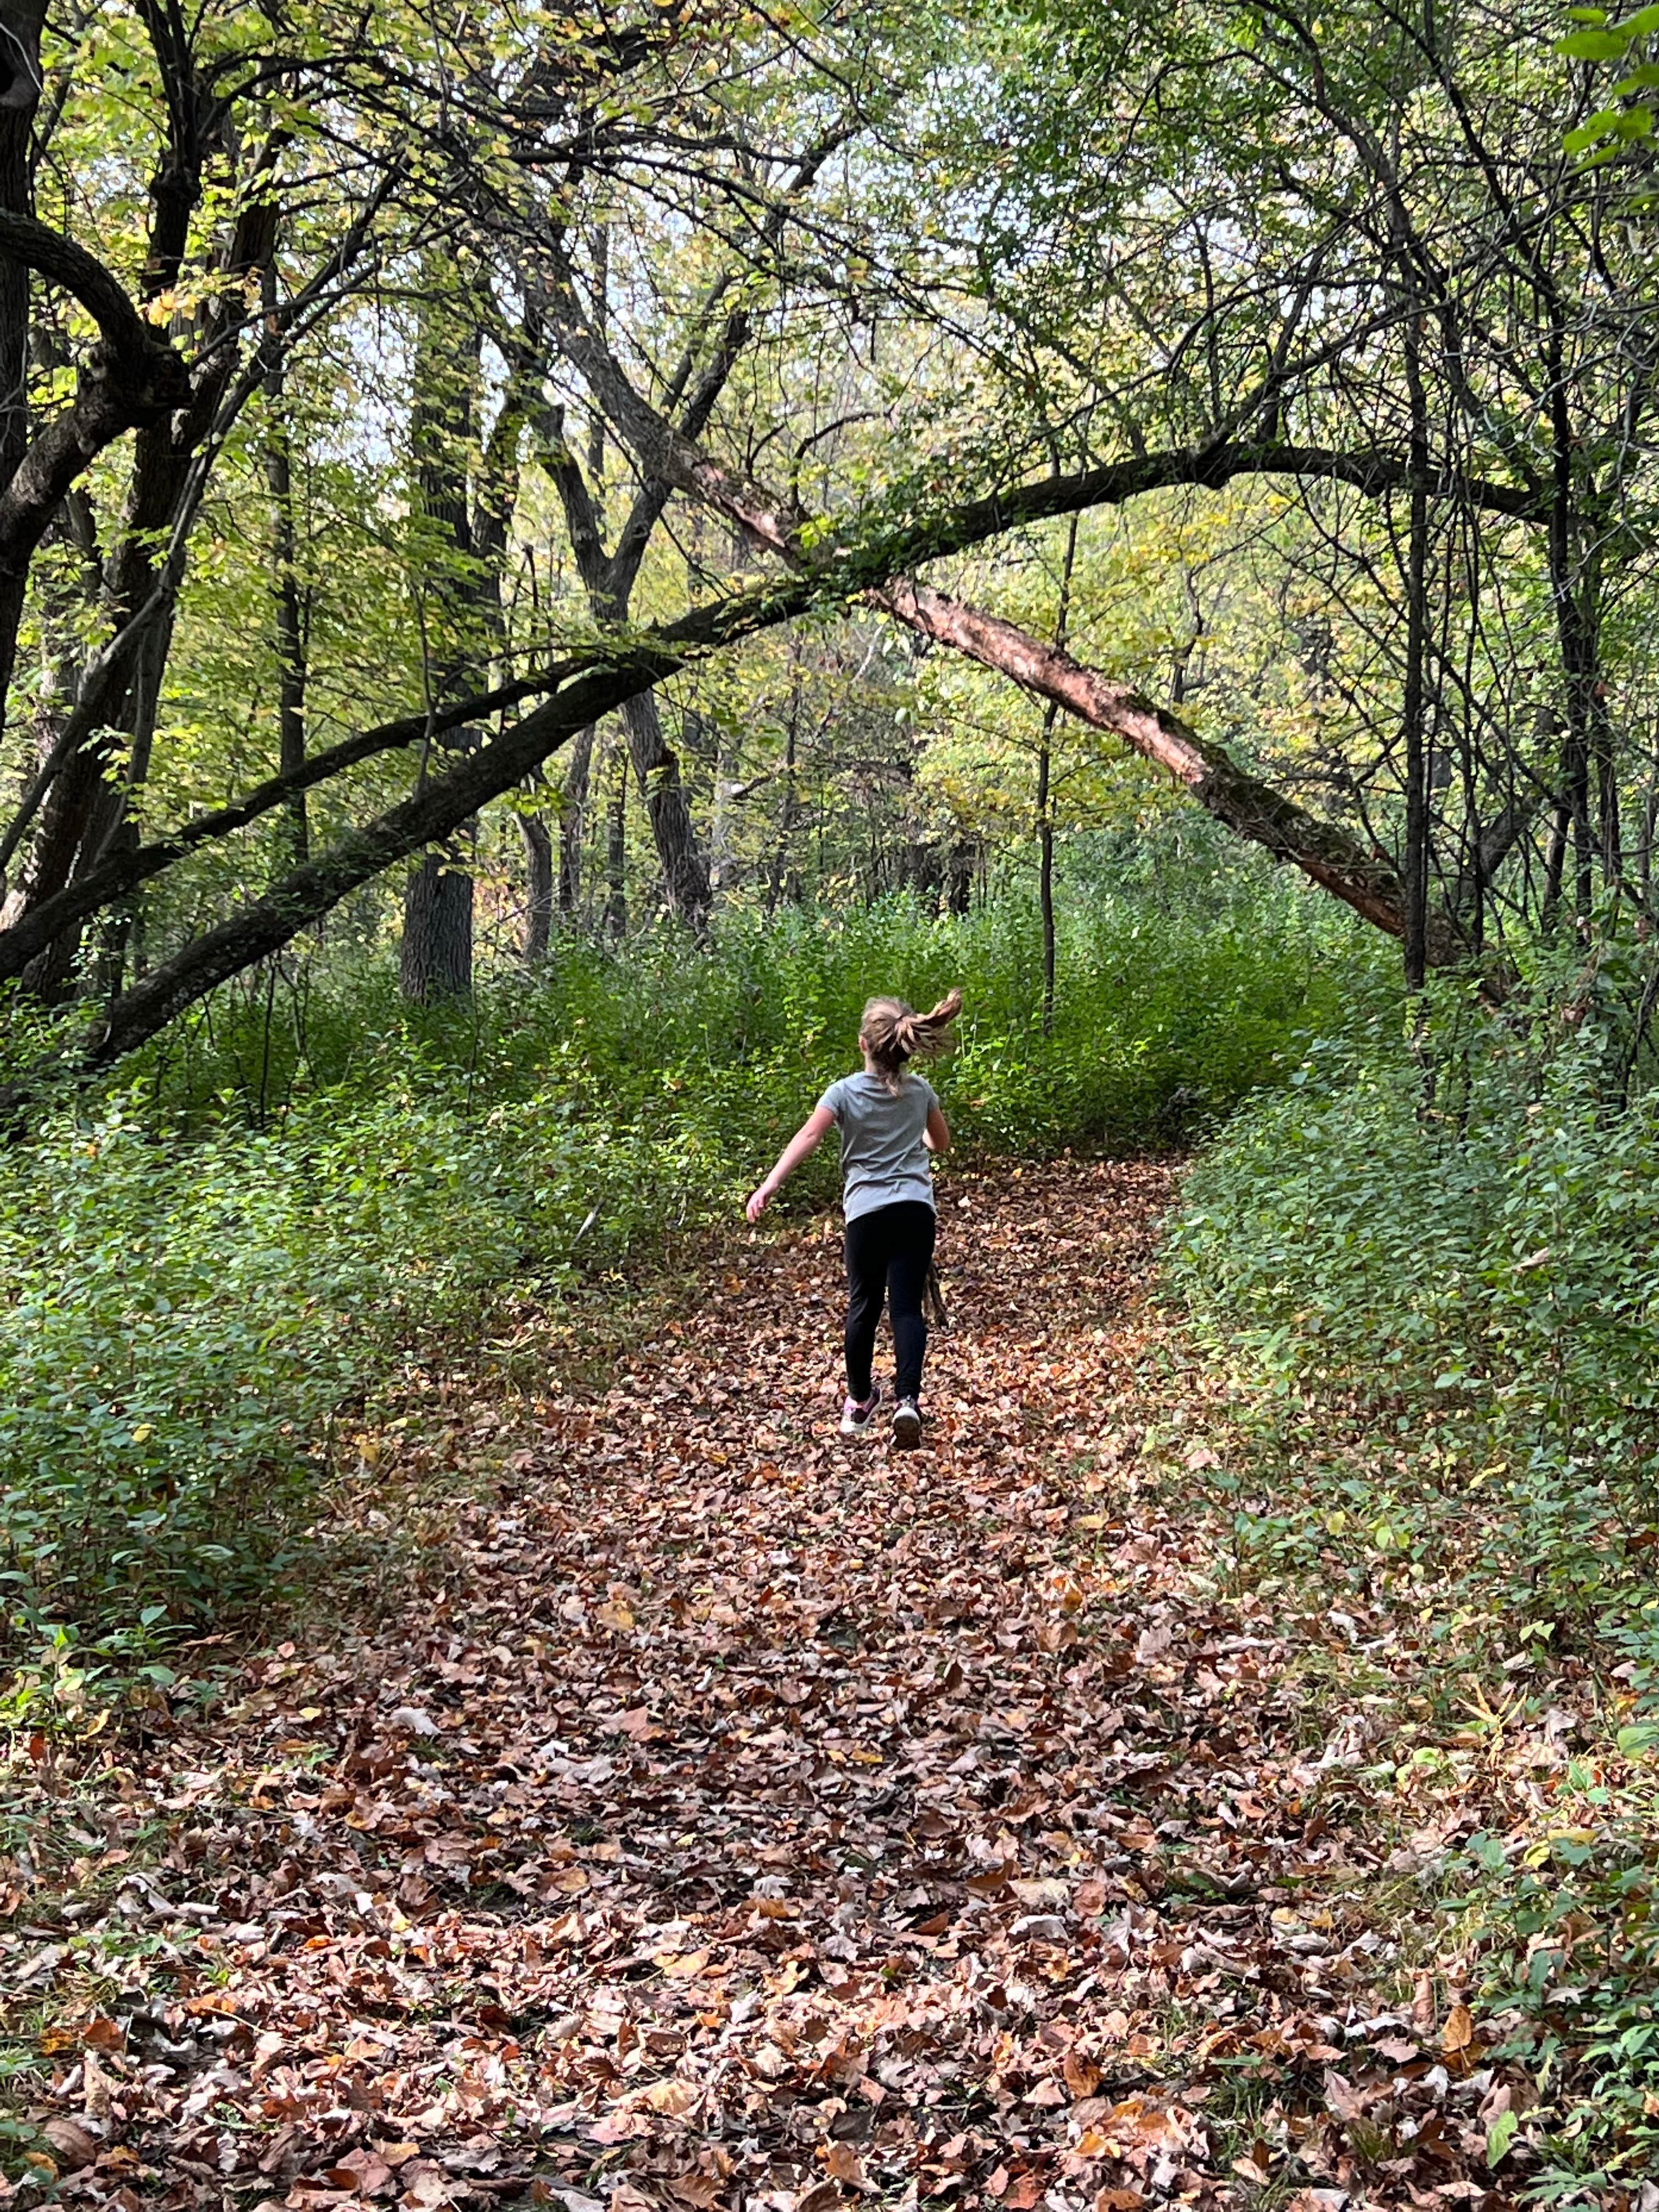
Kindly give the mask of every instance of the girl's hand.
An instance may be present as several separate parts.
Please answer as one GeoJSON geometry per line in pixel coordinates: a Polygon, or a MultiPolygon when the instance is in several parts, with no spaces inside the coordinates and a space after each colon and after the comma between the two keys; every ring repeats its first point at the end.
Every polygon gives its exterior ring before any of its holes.
{"type": "Polygon", "coordinates": [[[834,1125],[834,1117],[821,1105],[811,1114],[785,1149],[769,1175],[750,1195],[744,1208],[749,1222],[756,1223],[781,1185],[806,1157],[814,1151],[827,1131],[834,1125]]]}

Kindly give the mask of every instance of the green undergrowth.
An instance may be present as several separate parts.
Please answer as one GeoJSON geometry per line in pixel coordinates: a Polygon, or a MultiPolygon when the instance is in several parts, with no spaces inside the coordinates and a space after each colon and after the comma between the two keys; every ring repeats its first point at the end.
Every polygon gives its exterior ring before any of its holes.
{"type": "Polygon", "coordinates": [[[1659,1628],[1650,1604],[1659,1498],[1659,1091],[1624,1096],[1620,1039],[1590,1023],[1562,1026],[1553,1011],[1494,1018],[1459,1004],[1441,1009],[1444,1027],[1407,1042],[1373,1028],[1315,1048],[1285,1087],[1250,1101],[1193,1170],[1170,1246],[1171,1271],[1201,1340],[1249,1388],[1256,1423],[1268,1425],[1297,1480],[1252,1532],[1257,1545],[1316,1545],[1362,1585],[1379,1559],[1457,1592],[1468,1610],[1489,1613],[1511,1646],[1618,1648],[1642,1677],[1659,1663],[1659,1628]]]}
{"type": "Polygon", "coordinates": [[[1478,1966],[1477,1993],[1486,2011],[1503,2019],[1507,2034],[1493,2057],[1518,2059],[1536,2083],[1541,2102],[1529,2113],[1517,2112],[1510,2131],[1529,2121],[1546,2147],[1531,2198],[1565,2205],[1604,2203],[1639,2185],[1659,2165],[1659,1786],[1649,1753],[1655,1729],[1639,1724],[1620,1729],[1612,1759],[1575,1759],[1549,1820],[1536,1832],[1501,1835],[1478,1831],[1444,1867],[1439,1910],[1449,1931],[1478,1966]]]}
{"type": "MultiPolygon", "coordinates": [[[[316,1499],[340,1432],[437,1338],[482,1345],[498,1306],[649,1265],[670,1237],[727,1218],[827,1081],[852,1065],[860,1006],[878,989],[926,1002],[958,983],[969,998],[960,1048],[937,1079],[965,1147],[998,1152],[1167,1146],[1294,1062],[1297,1036],[1375,973],[1370,948],[1323,905],[1262,871],[1196,879],[1172,906],[1170,882],[1074,893],[1066,914],[1053,1031],[1042,1024],[1040,940],[1030,908],[1009,902],[941,919],[902,901],[839,915],[727,915],[707,942],[667,929],[615,946],[568,938],[540,971],[487,975],[467,1007],[405,1009],[387,966],[363,969],[314,946],[303,969],[256,979],[170,1033],[120,1085],[64,1101],[0,1158],[0,1566],[14,1664],[33,1653],[29,1723],[55,1711],[54,1639],[67,1635],[88,1682],[167,1665],[167,1638],[258,1603],[302,1570],[316,1499]]],[[[791,1197],[821,1205],[836,1187],[830,1146],[791,1197]]]]}
{"type": "Polygon", "coordinates": [[[1650,998],[1640,954],[1571,966],[1539,956],[1501,1010],[1447,984],[1403,1034],[1397,1022],[1356,1021],[1310,1048],[1287,1084],[1248,1100],[1191,1170],[1167,1251],[1168,1275],[1238,1447],[1227,1462],[1197,1472],[1220,1510],[1240,1581],[1319,1589],[1334,1622],[1376,1608],[1408,1632],[1419,1662],[1413,1724],[1399,1728],[1401,1773],[1453,1820],[1467,1806],[1483,1823],[1444,1859],[1439,1911],[1479,2000],[1537,2085],[1538,2106],[1502,2124],[1539,2145],[1529,2197],[1565,2205],[1611,2205],[1650,2172],[1659,2153],[1659,1795],[1652,1753],[1659,1731],[1659,1106],[1637,1012],[1650,998]]]}

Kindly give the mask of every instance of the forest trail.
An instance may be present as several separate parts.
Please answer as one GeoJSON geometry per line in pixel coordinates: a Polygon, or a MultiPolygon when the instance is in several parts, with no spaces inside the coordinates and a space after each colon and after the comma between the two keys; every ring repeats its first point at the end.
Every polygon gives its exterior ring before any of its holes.
{"type": "Polygon", "coordinates": [[[1334,1705],[1343,1634],[1224,1591],[1204,1491],[1203,1411],[1146,1401],[1150,1235],[1172,1182],[1158,1165],[1065,1163],[1000,1178],[950,1177],[940,1243],[952,1320],[930,1353],[927,1442],[911,1455],[837,1437],[840,1249],[826,1224],[729,1241],[715,1279],[593,1394],[570,1388],[501,1416],[496,1496],[467,1509],[414,1614],[252,1662],[243,1697],[200,1729],[157,1737],[82,1862],[87,1905],[67,1936],[43,1927],[4,1957],[43,1994],[82,1977],[58,2038],[52,2130],[68,2198],[180,2206],[483,2205],[521,2197],[579,2212],[823,2212],[866,2200],[1058,2212],[1127,2212],[1146,2202],[1335,2208],[1512,2201],[1486,2179],[1480,2035],[1443,1987],[1396,2009],[1403,1965],[1375,1905],[1390,1842],[1367,1829],[1359,1706],[1334,1705]],[[164,1834],[141,1875],[137,1839],[164,1834]]]}

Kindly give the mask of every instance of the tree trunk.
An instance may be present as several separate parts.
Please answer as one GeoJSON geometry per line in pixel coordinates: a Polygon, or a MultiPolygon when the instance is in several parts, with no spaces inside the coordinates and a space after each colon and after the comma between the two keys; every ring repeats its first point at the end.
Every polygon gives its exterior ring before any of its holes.
{"type": "Polygon", "coordinates": [[[1624,873],[1619,777],[1615,739],[1607,709],[1607,689],[1601,668],[1601,556],[1599,545],[1593,543],[1587,554],[1581,596],[1588,641],[1588,695],[1589,749],[1595,772],[1599,858],[1604,882],[1617,885],[1624,873]]]}
{"type": "Polygon", "coordinates": [[[627,923],[625,862],[626,805],[629,761],[626,751],[619,746],[615,752],[616,783],[608,817],[607,860],[607,898],[604,918],[606,932],[620,939],[626,933],[627,923]]]}
{"type": "Polygon", "coordinates": [[[400,956],[400,984],[404,998],[411,1004],[427,1005],[466,998],[471,988],[474,887],[471,874],[437,853],[428,853],[410,876],[405,897],[405,924],[400,956]]]}
{"type": "MultiPolygon", "coordinates": [[[[285,381],[280,337],[268,329],[264,394],[268,412],[264,452],[265,475],[274,508],[270,558],[274,638],[278,675],[278,773],[293,775],[303,768],[306,757],[305,720],[307,668],[303,614],[296,568],[297,538],[292,483],[291,436],[286,409],[285,381]]],[[[296,790],[289,803],[289,865],[303,865],[310,851],[306,793],[296,790]]],[[[269,262],[262,276],[268,316],[276,307],[276,271],[269,262]]]]}
{"type": "MultiPolygon", "coordinates": [[[[428,701],[444,705],[465,687],[471,665],[482,656],[487,623],[480,620],[486,595],[476,559],[477,550],[468,494],[477,407],[480,332],[459,316],[445,292],[445,272],[428,260],[416,345],[410,442],[415,499],[434,542],[430,573],[421,587],[428,592],[428,617],[422,630],[428,701]]],[[[404,997],[416,1004],[471,993],[473,888],[457,861],[428,854],[407,880],[399,971],[404,997]]]]}
{"type": "Polygon", "coordinates": [[[1407,658],[1402,706],[1406,793],[1406,830],[1403,866],[1405,981],[1408,991],[1421,992],[1428,968],[1430,769],[1426,734],[1426,693],[1429,452],[1426,400],[1421,370],[1419,302],[1407,295],[1404,354],[1411,411],[1409,519],[1407,574],[1407,658]]]}
{"type": "MultiPolygon", "coordinates": [[[[1088,724],[1121,737],[1144,757],[1165,769],[1210,812],[1242,836],[1291,864],[1382,930],[1403,936],[1405,894],[1401,878],[1386,857],[1369,852],[1338,825],[1319,820],[1288,797],[1249,773],[1222,748],[1122,683],[1072,659],[1013,624],[907,580],[867,592],[868,599],[909,626],[1009,677],[1040,697],[1054,699],[1088,724]]],[[[1428,954],[1431,965],[1451,964],[1462,956],[1465,940],[1450,919],[1437,913],[1429,919],[1428,954]]]]}
{"type": "Polygon", "coordinates": [[[792,638],[792,660],[793,666],[791,708],[787,729],[786,749],[775,849],[769,874],[766,912],[773,915],[785,888],[794,828],[797,801],[797,746],[800,683],[798,651],[792,638]]]}
{"type": "Polygon", "coordinates": [[[697,926],[706,920],[711,900],[707,867],[699,851],[677,756],[665,740],[659,707],[653,696],[646,692],[628,702],[622,711],[631,756],[643,789],[672,912],[697,926]]]}
{"type": "Polygon", "coordinates": [[[560,823],[558,902],[560,911],[567,915],[574,915],[580,904],[582,856],[589,800],[595,730],[592,724],[576,732],[564,785],[564,807],[560,823]]]}
{"type": "Polygon", "coordinates": [[[734,798],[738,795],[740,763],[736,744],[723,723],[715,728],[709,843],[709,875],[712,896],[718,897],[733,890],[738,867],[732,849],[734,798]]]}
{"type": "Polygon", "coordinates": [[[522,813],[518,817],[525,847],[526,863],[526,902],[523,947],[526,961],[533,965],[544,962],[550,951],[552,919],[555,909],[555,874],[552,836],[546,823],[538,817],[522,813]]]}
{"type": "MultiPolygon", "coordinates": [[[[152,392],[123,418],[137,428],[121,526],[102,574],[105,609],[112,635],[119,636],[143,608],[154,610],[147,626],[133,629],[118,654],[94,660],[84,672],[74,714],[82,726],[79,750],[52,786],[52,805],[42,810],[25,880],[24,913],[43,903],[64,885],[91,872],[116,841],[131,795],[146,779],[156,695],[167,663],[175,618],[178,576],[158,564],[158,549],[172,537],[189,494],[191,459],[210,426],[235,367],[235,346],[221,343],[217,367],[193,379],[172,356],[152,392]],[[124,735],[128,741],[125,777],[114,775],[124,735]]],[[[151,178],[149,246],[143,278],[144,297],[150,301],[175,280],[188,246],[190,220],[201,194],[198,85],[183,65],[170,94],[170,139],[151,178]]],[[[241,279],[263,266],[275,240],[276,208],[263,199],[245,207],[233,228],[228,267],[241,279]]],[[[79,947],[78,926],[42,958],[61,975],[73,968],[79,947]]],[[[217,307],[207,309],[198,337],[226,337],[217,307]]],[[[131,302],[116,285],[123,319],[133,313],[131,302]]],[[[144,343],[137,318],[130,343],[144,343]]],[[[118,422],[110,422],[100,437],[118,435],[118,422]]],[[[100,318],[107,346],[112,329],[100,318]]]]}
{"type": "MultiPolygon", "coordinates": [[[[472,989],[474,888],[470,872],[459,859],[428,854],[406,880],[399,958],[400,989],[410,1004],[425,1004],[438,997],[465,998],[472,989]]],[[[459,835],[470,840],[476,834],[477,817],[460,825],[459,835]]]]}
{"type": "MultiPolygon", "coordinates": [[[[1037,824],[1039,848],[1039,888],[1042,950],[1042,1027],[1045,1037],[1053,1036],[1056,979],[1056,944],[1053,883],[1054,836],[1051,794],[1053,735],[1059,710],[1059,701],[1050,698],[1046,703],[1042,725],[1038,767],[1037,824]]],[[[1070,608],[1079,532],[1079,517],[1074,514],[1069,520],[1060,586],[1054,641],[1056,650],[1063,652],[1068,643],[1070,608]]]]}
{"type": "Polygon", "coordinates": [[[946,876],[946,896],[948,909],[954,916],[964,916],[971,911],[973,889],[979,853],[975,842],[969,837],[959,836],[952,840],[947,856],[946,876]]]}
{"type": "MultiPolygon", "coordinates": [[[[24,216],[32,214],[31,138],[40,89],[39,42],[45,11],[44,0],[20,0],[6,10],[5,37],[0,40],[0,210],[24,216]]],[[[26,398],[30,321],[30,270],[22,258],[0,256],[0,488],[9,484],[27,449],[29,427],[26,398]]],[[[27,560],[0,567],[0,732],[3,732],[28,575],[27,560]]]]}
{"type": "MultiPolygon", "coordinates": [[[[1386,933],[1404,936],[1406,892],[1399,873],[1390,862],[1242,769],[1225,750],[1125,684],[1076,662],[1011,623],[900,574],[890,581],[865,588],[863,599],[910,627],[1008,676],[1040,697],[1053,699],[1093,726],[1111,732],[1176,777],[1203,806],[1241,836],[1285,860],[1386,933]]],[[[793,505],[699,451],[629,391],[627,397],[654,467],[690,495],[720,509],[802,574],[812,568],[799,537],[802,517],[793,505]]],[[[1432,964],[1452,964],[1466,954],[1467,943],[1452,918],[1437,912],[1428,928],[1428,957],[1432,964]]],[[[1028,498],[1022,505],[1028,519],[1068,514],[1109,498],[1103,489],[1085,502],[1055,477],[1046,489],[1050,504],[1028,498]]],[[[1221,484],[1237,472],[1237,460],[1218,452],[1207,457],[1201,478],[1189,469],[1185,480],[1221,484]]],[[[1161,462],[1132,464],[1137,492],[1164,471],[1161,462]]],[[[1364,489],[1392,488],[1400,478],[1391,464],[1386,485],[1368,470],[1364,489]]],[[[945,549],[944,535],[935,529],[928,551],[934,558],[945,549]]],[[[998,526],[1007,527],[1006,496],[997,506],[998,526]]],[[[1285,447],[1285,467],[1295,473],[1299,461],[1285,447]]],[[[609,389],[628,389],[619,370],[609,389]]],[[[1116,496],[1132,495],[1126,483],[1116,496]]]]}
{"type": "Polygon", "coordinates": [[[1562,332],[1552,325],[1546,343],[1547,395],[1552,435],[1552,500],[1547,535],[1549,578],[1562,670],[1565,723],[1561,798],[1571,831],[1575,876],[1575,906],[1581,917],[1587,916],[1593,902],[1595,847],[1590,820],[1589,785],[1597,681],[1595,611],[1583,602],[1583,580],[1577,571],[1580,537],[1574,454],[1577,445],[1571,417],[1562,332]]]}

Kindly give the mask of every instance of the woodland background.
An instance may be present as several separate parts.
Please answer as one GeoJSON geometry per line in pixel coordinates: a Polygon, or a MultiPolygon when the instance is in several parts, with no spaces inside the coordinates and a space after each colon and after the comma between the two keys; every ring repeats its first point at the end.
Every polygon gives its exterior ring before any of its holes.
{"type": "MultiPolygon", "coordinates": [[[[33,1729],[66,1667],[171,1683],[175,1646],[303,1583],[314,1518],[349,1434],[438,1333],[485,1342],[500,1304],[695,1255],[848,1051],[866,993],[968,994],[947,1109],[982,1158],[1199,1149],[1165,1252],[1182,1325],[1271,1435],[1350,1439],[1233,1533],[1264,1568],[1425,1588],[1458,1559],[1456,1617],[1615,1667],[1632,1759],[1659,1649],[1650,1566],[1659,1498],[1656,618],[1659,12],[1366,0],[1312,14],[1285,0],[577,8],[0,0],[0,1511],[13,1721],[33,1729]]],[[[1648,2096],[1650,2029],[1619,2076],[1648,2096]]]]}

